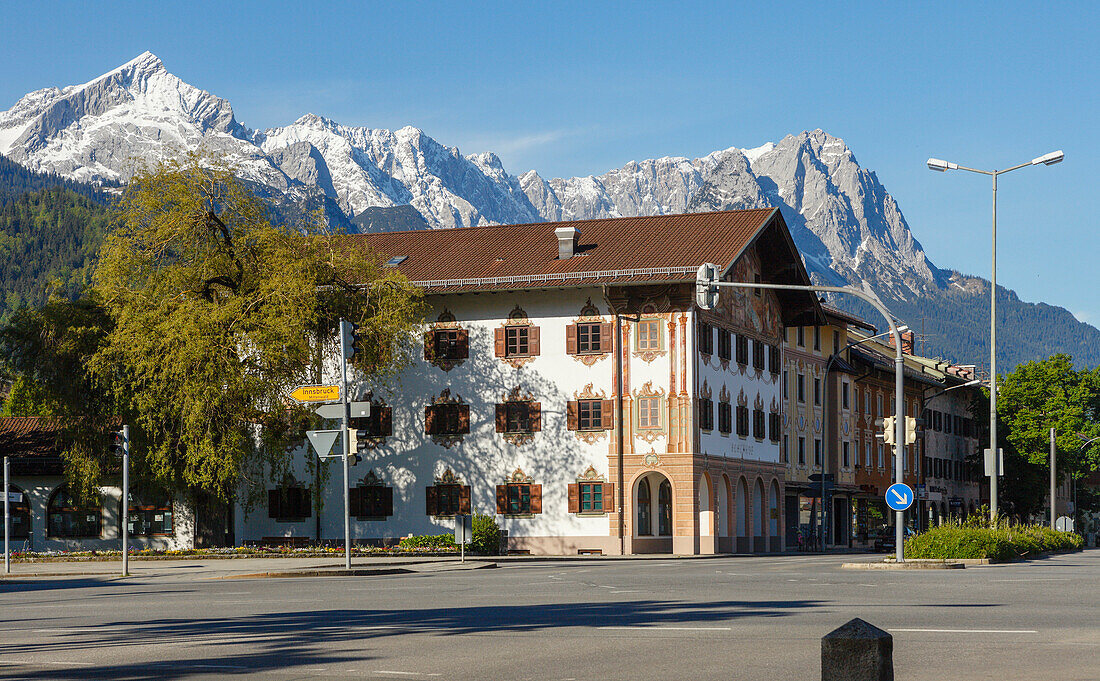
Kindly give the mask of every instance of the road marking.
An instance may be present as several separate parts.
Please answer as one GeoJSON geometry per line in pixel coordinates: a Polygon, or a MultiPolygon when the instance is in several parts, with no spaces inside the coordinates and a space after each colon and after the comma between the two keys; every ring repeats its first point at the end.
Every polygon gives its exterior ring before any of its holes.
{"type": "Polygon", "coordinates": [[[24,660],[0,660],[0,664],[13,665],[18,665],[22,664],[29,665],[43,665],[66,666],[94,666],[94,663],[84,662],[54,661],[24,660]]]}
{"type": "Polygon", "coordinates": [[[1005,630],[983,629],[944,629],[922,628],[892,628],[887,630],[891,632],[910,632],[933,633],[971,633],[994,634],[1035,634],[1040,633],[1036,630],[1005,630]]]}
{"type": "Polygon", "coordinates": [[[601,630],[609,630],[656,631],[730,631],[733,627],[684,627],[662,626],[646,626],[609,626],[597,627],[601,630]]]}
{"type": "Polygon", "coordinates": [[[636,593],[643,593],[643,591],[639,590],[619,590],[617,591],[611,591],[610,594],[636,593]]]}
{"type": "Polygon", "coordinates": [[[429,677],[441,676],[441,673],[424,673],[418,672],[398,671],[380,670],[376,670],[372,673],[381,674],[406,675],[415,676],[431,676],[429,677]]]}
{"type": "Polygon", "coordinates": [[[1070,578],[1030,578],[1026,579],[1002,579],[988,580],[991,582],[1022,582],[1045,581],[1070,581],[1070,578]]]}

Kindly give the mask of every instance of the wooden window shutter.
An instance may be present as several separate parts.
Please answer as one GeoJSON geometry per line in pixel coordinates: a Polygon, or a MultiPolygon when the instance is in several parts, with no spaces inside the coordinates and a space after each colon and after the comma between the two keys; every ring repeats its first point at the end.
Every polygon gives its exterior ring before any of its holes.
{"type": "Polygon", "coordinates": [[[458,405],[459,415],[459,433],[466,434],[470,432],[470,409],[469,405],[458,405]]]}
{"type": "Polygon", "coordinates": [[[577,324],[571,324],[566,326],[566,353],[572,355],[577,354],[578,351],[577,324]]]}
{"type": "Polygon", "coordinates": [[[381,488],[382,495],[381,500],[381,515],[389,517],[393,515],[393,488],[388,486],[381,488]]]}
{"type": "Polygon", "coordinates": [[[280,491],[276,489],[268,490],[268,504],[269,518],[281,518],[280,491]]]}
{"type": "Polygon", "coordinates": [[[611,430],[614,426],[614,400],[601,400],[601,428],[611,430]]]}
{"type": "Polygon", "coordinates": [[[600,341],[600,346],[601,352],[612,352],[613,348],[613,323],[602,323],[599,325],[600,341]]]}
{"type": "Polygon", "coordinates": [[[529,356],[538,356],[540,353],[540,327],[536,326],[530,326],[528,333],[528,340],[529,356]]]}
{"type": "Polygon", "coordinates": [[[499,403],[495,405],[495,428],[496,432],[501,433],[506,432],[507,406],[504,404],[499,403]]]}
{"type": "Polygon", "coordinates": [[[430,362],[434,359],[434,331],[429,331],[424,333],[424,359],[430,362]]]}
{"type": "Polygon", "coordinates": [[[530,487],[530,512],[533,514],[542,514],[542,484],[532,484],[530,487]]]}
{"type": "Polygon", "coordinates": [[[438,499],[437,488],[434,486],[430,486],[426,488],[426,514],[430,516],[438,515],[438,499]]]}
{"type": "Polygon", "coordinates": [[[505,339],[505,328],[496,328],[494,331],[494,340],[495,356],[500,357],[504,357],[506,352],[505,339]]]}
{"type": "Polygon", "coordinates": [[[579,484],[568,484],[568,513],[580,513],[579,490],[579,484]]]}
{"type": "Polygon", "coordinates": [[[433,405],[425,406],[425,434],[434,434],[437,432],[436,427],[436,410],[433,405]]]}
{"type": "Polygon", "coordinates": [[[615,508],[614,501],[614,483],[602,483],[602,507],[605,512],[610,512],[615,508]]]}
{"type": "Polygon", "coordinates": [[[578,415],[578,401],[567,401],[567,430],[578,430],[579,426],[578,424],[579,420],[578,415]]]}
{"type": "Polygon", "coordinates": [[[541,431],[541,403],[537,402],[528,403],[530,426],[532,432],[537,432],[541,431]]]}
{"type": "Polygon", "coordinates": [[[366,515],[363,511],[364,502],[363,499],[363,488],[359,487],[354,487],[349,490],[349,511],[351,516],[362,516],[366,515]]]}
{"type": "Polygon", "coordinates": [[[469,515],[471,510],[471,489],[469,485],[464,485],[459,487],[459,513],[469,515]]]}
{"type": "Polygon", "coordinates": [[[392,407],[388,406],[383,406],[381,407],[377,407],[379,411],[379,416],[380,436],[392,436],[393,432],[392,421],[392,407]]]}
{"type": "Polygon", "coordinates": [[[507,513],[507,485],[496,485],[496,513],[502,515],[507,513]]]}
{"type": "Polygon", "coordinates": [[[457,333],[457,346],[456,358],[461,359],[466,359],[469,357],[469,353],[468,330],[464,329],[460,329],[457,333]]]}

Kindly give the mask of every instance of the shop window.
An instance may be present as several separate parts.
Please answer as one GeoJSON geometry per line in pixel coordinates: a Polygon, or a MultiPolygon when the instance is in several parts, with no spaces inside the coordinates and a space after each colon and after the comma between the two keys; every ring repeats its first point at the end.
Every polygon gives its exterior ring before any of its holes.
{"type": "Polygon", "coordinates": [[[100,536],[102,515],[100,508],[96,506],[87,506],[78,504],[73,496],[64,487],[57,490],[50,499],[47,506],[47,535],[52,538],[96,538],[100,536]]]}
{"type": "Polygon", "coordinates": [[[144,536],[169,535],[173,534],[173,513],[171,504],[166,497],[152,498],[141,500],[131,493],[128,514],[128,531],[133,536],[144,536]]]}

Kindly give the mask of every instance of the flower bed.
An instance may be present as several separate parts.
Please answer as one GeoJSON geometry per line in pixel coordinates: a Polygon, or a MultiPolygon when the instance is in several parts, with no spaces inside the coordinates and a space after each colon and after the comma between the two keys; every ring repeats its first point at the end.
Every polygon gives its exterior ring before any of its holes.
{"type": "Polygon", "coordinates": [[[1043,526],[1031,525],[1004,526],[996,528],[965,526],[946,524],[905,540],[905,557],[916,559],[972,559],[983,558],[1000,561],[1017,559],[1049,552],[1080,550],[1083,546],[1083,538],[1075,533],[1059,532],[1043,526]]]}
{"type": "MultiPolygon", "coordinates": [[[[248,546],[177,550],[169,549],[130,549],[130,556],[137,559],[166,560],[177,558],[207,558],[218,559],[249,558],[314,557],[343,555],[343,546],[318,545],[314,546],[248,546]]],[[[34,551],[15,551],[11,554],[13,560],[24,562],[77,561],[96,560],[117,560],[121,558],[121,550],[34,551]]],[[[394,556],[447,555],[457,553],[457,549],[452,540],[451,546],[437,545],[374,547],[352,546],[352,556],[394,556]]]]}

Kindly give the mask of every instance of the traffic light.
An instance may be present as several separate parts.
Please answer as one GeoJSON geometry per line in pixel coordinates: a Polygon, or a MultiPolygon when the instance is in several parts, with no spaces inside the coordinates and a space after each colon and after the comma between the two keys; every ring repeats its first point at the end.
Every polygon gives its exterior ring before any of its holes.
{"type": "Polygon", "coordinates": [[[111,434],[111,443],[108,448],[109,453],[115,456],[121,457],[128,451],[128,444],[125,437],[124,431],[116,431],[111,434]]]}
{"type": "Polygon", "coordinates": [[[905,437],[905,441],[906,445],[915,443],[917,434],[917,422],[915,417],[909,416],[905,416],[905,423],[906,430],[905,437]]]}
{"type": "Polygon", "coordinates": [[[699,267],[697,272],[696,287],[696,303],[699,308],[705,310],[710,310],[717,306],[719,295],[719,287],[715,284],[719,278],[719,271],[716,265],[709,263],[705,263],[699,267]]]}
{"type": "Polygon", "coordinates": [[[345,359],[351,359],[359,349],[358,345],[360,340],[358,332],[360,327],[357,323],[341,320],[340,325],[344,355],[345,359]]]}
{"type": "Polygon", "coordinates": [[[895,417],[892,416],[888,417],[884,417],[882,421],[883,423],[883,439],[885,444],[895,444],[895,417]]]}

